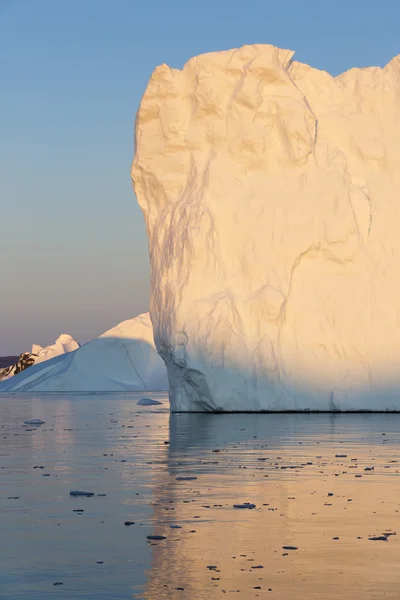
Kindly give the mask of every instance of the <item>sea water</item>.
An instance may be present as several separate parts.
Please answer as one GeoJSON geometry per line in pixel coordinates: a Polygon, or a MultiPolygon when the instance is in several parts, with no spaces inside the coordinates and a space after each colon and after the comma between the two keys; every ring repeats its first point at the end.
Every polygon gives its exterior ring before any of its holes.
{"type": "Polygon", "coordinates": [[[160,406],[137,406],[140,394],[0,396],[0,600],[96,599],[115,600],[134,598],[179,600],[272,598],[282,600],[399,599],[400,593],[400,415],[370,414],[246,414],[240,415],[170,414],[166,394],[145,395],[163,402],[160,406]],[[70,496],[70,491],[87,491],[93,496],[70,496]],[[39,426],[24,424],[33,418],[45,421],[39,426]]]}

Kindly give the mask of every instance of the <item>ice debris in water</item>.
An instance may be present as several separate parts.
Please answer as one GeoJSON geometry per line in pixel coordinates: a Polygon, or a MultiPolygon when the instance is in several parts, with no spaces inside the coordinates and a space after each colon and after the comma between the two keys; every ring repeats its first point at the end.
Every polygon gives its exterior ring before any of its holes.
{"type": "Polygon", "coordinates": [[[30,419],[32,420],[28,420],[24,421],[24,424],[29,425],[41,425],[45,423],[45,422],[40,419],[30,419]]]}
{"type": "Polygon", "coordinates": [[[146,397],[142,398],[137,402],[137,405],[142,406],[150,406],[161,405],[162,403],[156,400],[155,400],[148,398],[144,398],[146,397]]]}
{"type": "Polygon", "coordinates": [[[83,496],[90,497],[94,496],[94,493],[90,492],[81,491],[77,490],[73,490],[69,492],[70,497],[71,496],[83,496]]]}

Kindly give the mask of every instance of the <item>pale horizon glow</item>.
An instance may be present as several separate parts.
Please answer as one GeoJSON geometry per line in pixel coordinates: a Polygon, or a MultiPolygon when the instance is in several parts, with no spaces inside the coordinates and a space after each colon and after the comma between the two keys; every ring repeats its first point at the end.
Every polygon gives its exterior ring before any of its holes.
{"type": "Polygon", "coordinates": [[[66,332],[82,344],[122,321],[149,310],[149,264],[145,223],[131,188],[130,167],[133,156],[134,116],[153,69],[161,62],[180,69],[187,60],[198,54],[255,43],[268,43],[295,50],[295,59],[336,75],[355,66],[383,66],[399,53],[400,6],[396,1],[387,0],[379,13],[375,2],[356,0],[350,3],[342,0],[329,4],[311,0],[306,5],[291,0],[279,5],[253,0],[244,5],[223,0],[217,3],[205,0],[199,6],[179,0],[139,3],[123,0],[113,3],[103,0],[93,3],[41,0],[36,2],[0,0],[0,40],[2,92],[0,96],[0,160],[1,202],[0,243],[2,262],[0,290],[0,356],[29,351],[33,343],[46,346],[66,332]]]}

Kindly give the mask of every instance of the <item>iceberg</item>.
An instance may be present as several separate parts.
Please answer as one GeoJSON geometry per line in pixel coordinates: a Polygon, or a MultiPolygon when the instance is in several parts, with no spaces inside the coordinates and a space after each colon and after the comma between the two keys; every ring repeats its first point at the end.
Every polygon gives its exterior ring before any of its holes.
{"type": "Polygon", "coordinates": [[[0,393],[41,392],[83,392],[138,391],[165,391],[169,388],[165,366],[154,345],[152,324],[148,312],[133,319],[124,321],[93,340],[75,350],[31,366],[30,368],[7,380],[0,381],[0,393]]]}
{"type": "Polygon", "coordinates": [[[294,60],[294,52],[269,45],[251,45],[236,49],[193,57],[181,70],[162,65],[155,69],[142,99],[135,124],[135,154],[132,169],[133,187],[146,221],[151,265],[151,315],[156,345],[168,368],[171,411],[400,411],[400,55],[383,67],[354,68],[336,77],[294,60]]]}
{"type": "Polygon", "coordinates": [[[162,402],[153,399],[147,398],[141,398],[137,403],[138,406],[151,406],[162,405],[162,402]]]}

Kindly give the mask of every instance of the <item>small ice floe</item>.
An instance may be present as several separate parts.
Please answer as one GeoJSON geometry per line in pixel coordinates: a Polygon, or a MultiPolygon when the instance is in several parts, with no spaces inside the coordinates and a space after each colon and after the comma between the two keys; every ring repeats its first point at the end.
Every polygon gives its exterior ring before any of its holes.
{"type": "Polygon", "coordinates": [[[246,503],[241,504],[237,504],[233,505],[233,508],[240,509],[252,509],[256,508],[256,505],[251,503],[246,502],[246,503]]]}
{"type": "Polygon", "coordinates": [[[76,497],[78,496],[83,497],[81,496],[87,497],[91,497],[95,495],[94,493],[90,492],[81,491],[77,490],[73,490],[69,492],[69,495],[72,496],[76,497]]]}
{"type": "Polygon", "coordinates": [[[38,426],[44,424],[45,422],[40,419],[30,419],[32,420],[28,420],[24,421],[24,424],[27,425],[34,425],[38,426]]]}
{"type": "Polygon", "coordinates": [[[161,405],[162,403],[156,400],[144,397],[145,398],[141,398],[137,403],[137,405],[142,406],[150,406],[161,405]]]}
{"type": "Polygon", "coordinates": [[[153,540],[157,541],[166,539],[166,536],[158,535],[148,535],[147,538],[147,540],[153,540]]]}
{"type": "Polygon", "coordinates": [[[195,476],[178,476],[177,478],[176,476],[176,481],[190,481],[197,480],[197,477],[195,476]]]}

